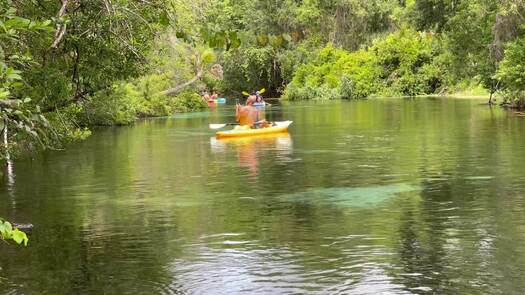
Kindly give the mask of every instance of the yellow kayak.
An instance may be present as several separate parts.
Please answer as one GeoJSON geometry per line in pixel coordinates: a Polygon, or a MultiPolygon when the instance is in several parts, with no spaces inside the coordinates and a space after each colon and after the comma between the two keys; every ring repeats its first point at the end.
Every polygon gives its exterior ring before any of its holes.
{"type": "Polygon", "coordinates": [[[291,125],[293,121],[284,121],[280,122],[274,122],[275,125],[270,127],[257,129],[243,128],[242,126],[228,131],[220,131],[216,133],[216,138],[224,138],[241,137],[261,135],[265,134],[278,133],[287,132],[289,125],[291,125]]]}

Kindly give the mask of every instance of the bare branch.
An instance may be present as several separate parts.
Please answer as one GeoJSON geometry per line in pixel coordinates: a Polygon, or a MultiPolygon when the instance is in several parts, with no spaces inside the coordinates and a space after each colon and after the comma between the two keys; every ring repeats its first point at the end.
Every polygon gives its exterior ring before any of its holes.
{"type": "Polygon", "coordinates": [[[178,93],[185,88],[196,82],[202,78],[203,72],[204,71],[199,71],[197,75],[190,80],[182,84],[172,88],[168,89],[159,93],[162,95],[166,95],[170,96],[174,95],[178,93]]]}
{"type": "MultiPolygon", "coordinates": [[[[67,29],[67,25],[64,23],[58,25],[57,30],[55,34],[54,40],[51,46],[53,50],[57,49],[65,34],[67,29]]],[[[66,13],[67,7],[69,3],[69,0],[62,0],[62,5],[59,11],[58,16],[59,19],[64,17],[66,13]]]]}
{"type": "Polygon", "coordinates": [[[108,13],[109,14],[113,14],[113,7],[110,0],[103,0],[105,6],[108,13]]]}

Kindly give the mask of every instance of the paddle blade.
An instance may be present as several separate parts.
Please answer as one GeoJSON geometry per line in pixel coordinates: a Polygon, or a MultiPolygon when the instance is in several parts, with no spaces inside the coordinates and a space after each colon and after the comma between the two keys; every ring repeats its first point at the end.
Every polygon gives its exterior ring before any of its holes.
{"type": "Polygon", "coordinates": [[[242,91],[242,94],[246,96],[249,96],[250,94],[248,92],[244,91],[242,91]]]}
{"type": "Polygon", "coordinates": [[[293,122],[294,121],[278,121],[274,122],[275,125],[281,127],[286,127],[290,126],[293,122]]]}
{"type": "Polygon", "coordinates": [[[260,90],[259,93],[260,94],[262,94],[266,92],[266,89],[264,88],[260,90]]]}
{"type": "Polygon", "coordinates": [[[209,128],[212,129],[220,129],[228,125],[229,124],[209,124],[209,128]]]}

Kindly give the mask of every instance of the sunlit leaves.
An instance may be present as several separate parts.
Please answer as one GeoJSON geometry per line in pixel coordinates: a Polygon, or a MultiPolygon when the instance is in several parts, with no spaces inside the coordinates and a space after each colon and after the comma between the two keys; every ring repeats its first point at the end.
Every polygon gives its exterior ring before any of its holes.
{"type": "Polygon", "coordinates": [[[170,20],[167,12],[166,11],[162,11],[159,18],[159,24],[160,24],[165,27],[166,27],[170,24],[170,20]]]}
{"type": "Polygon", "coordinates": [[[233,49],[240,47],[241,43],[242,43],[240,38],[239,37],[237,32],[236,31],[232,31],[228,33],[228,39],[227,46],[226,50],[233,49]]]}
{"type": "Polygon", "coordinates": [[[27,19],[19,17],[14,17],[4,22],[3,26],[7,29],[23,29],[28,28],[31,21],[27,19]]]}
{"type": "Polygon", "coordinates": [[[402,30],[386,37],[379,39],[367,50],[361,50],[353,52],[335,48],[329,45],[318,52],[316,58],[309,63],[298,68],[292,81],[287,87],[285,96],[290,100],[305,99],[363,98],[372,95],[404,95],[433,94],[442,82],[442,74],[432,61],[436,54],[432,48],[432,39],[411,30],[402,30]]]}
{"type": "Polygon", "coordinates": [[[6,36],[16,37],[18,31],[53,31],[54,29],[51,25],[51,20],[41,21],[35,21],[22,17],[16,16],[14,10],[8,10],[4,15],[0,15],[0,28],[6,36]]]}
{"type": "Polygon", "coordinates": [[[201,59],[204,63],[208,63],[209,64],[215,62],[216,58],[216,56],[214,52],[210,50],[205,50],[201,55],[201,59]]]}
{"type": "Polygon", "coordinates": [[[219,49],[228,50],[238,48],[242,43],[237,32],[235,31],[226,31],[222,30],[220,31],[216,31],[210,30],[206,28],[202,28],[200,31],[200,38],[202,42],[211,48],[215,49],[219,49]]]}
{"type": "Polygon", "coordinates": [[[19,228],[13,228],[13,226],[8,222],[0,219],[0,236],[2,240],[12,240],[16,243],[18,244],[22,244],[27,247],[28,239],[28,238],[26,234],[18,229],[19,228]]]}
{"type": "MultiPolygon", "coordinates": [[[[0,14],[0,55],[1,59],[0,64],[0,119],[2,123],[2,128],[8,125],[8,130],[13,132],[9,133],[9,140],[21,141],[25,136],[43,145],[46,138],[48,138],[49,128],[47,120],[42,116],[40,116],[38,106],[30,105],[31,99],[27,98],[20,94],[21,89],[25,86],[22,82],[24,71],[28,71],[33,63],[27,50],[24,37],[34,34],[46,33],[52,31],[51,20],[42,21],[32,20],[16,15],[17,10],[11,8],[0,14]]],[[[15,229],[10,228],[10,224],[2,222],[0,226],[3,239],[12,239],[19,243],[27,243],[27,238],[25,234],[15,229]]],[[[1,156],[6,155],[5,151],[2,151],[1,156]]]]}
{"type": "Polygon", "coordinates": [[[510,43],[505,51],[505,57],[501,63],[496,75],[496,78],[501,81],[505,90],[505,97],[509,102],[517,104],[521,106],[525,106],[525,36],[524,36],[510,43]]]}
{"type": "Polygon", "coordinates": [[[10,91],[4,88],[0,88],[0,100],[3,99],[5,99],[9,97],[10,93],[10,91]]]}
{"type": "Polygon", "coordinates": [[[21,71],[13,69],[14,68],[8,67],[5,73],[5,79],[10,82],[16,81],[17,80],[21,80],[22,78],[20,74],[22,73],[21,71]]]}

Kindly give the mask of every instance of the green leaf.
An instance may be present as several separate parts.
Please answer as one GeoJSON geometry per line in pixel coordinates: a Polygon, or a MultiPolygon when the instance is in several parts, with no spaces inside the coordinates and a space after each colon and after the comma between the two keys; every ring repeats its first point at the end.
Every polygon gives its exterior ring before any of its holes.
{"type": "Polygon", "coordinates": [[[18,74],[11,74],[7,76],[7,79],[11,81],[20,80],[22,80],[22,77],[18,74]]]}
{"type": "Polygon", "coordinates": [[[213,39],[213,46],[211,46],[209,47],[216,48],[224,48],[226,44],[226,36],[224,32],[219,32],[217,33],[216,33],[213,39]]]}
{"type": "Polygon", "coordinates": [[[213,51],[209,50],[206,50],[201,54],[201,58],[203,62],[207,63],[211,63],[215,61],[216,60],[216,56],[213,51]]]}
{"type": "Polygon", "coordinates": [[[2,221],[0,221],[0,233],[2,237],[3,238],[5,239],[6,238],[7,230],[5,223],[2,221]]]}
{"type": "Polygon", "coordinates": [[[176,32],[176,36],[178,39],[182,39],[185,40],[187,38],[187,34],[183,31],[178,31],[176,32]]]}
{"type": "Polygon", "coordinates": [[[24,245],[28,245],[27,244],[28,239],[25,233],[17,229],[15,229],[12,233],[12,239],[18,244],[22,244],[20,243],[24,242],[24,245]]]}
{"type": "Polygon", "coordinates": [[[50,21],[52,20],[47,20],[45,21],[40,23],[41,28],[42,27],[45,27],[50,26],[52,22],[50,21]]]}
{"type": "Polygon", "coordinates": [[[10,67],[6,69],[6,77],[8,81],[22,80],[20,79],[22,79],[21,74],[20,76],[21,71],[16,70],[10,67]]]}
{"type": "Polygon", "coordinates": [[[163,11],[160,15],[159,20],[159,24],[160,24],[165,27],[166,27],[170,24],[170,20],[167,12],[165,11],[163,11]]]}
{"type": "Polygon", "coordinates": [[[11,239],[13,230],[12,226],[9,222],[5,221],[2,225],[0,229],[0,231],[2,234],[3,239],[11,239]]]}
{"type": "Polygon", "coordinates": [[[7,20],[4,24],[6,28],[11,29],[9,28],[18,29],[23,29],[28,27],[30,23],[30,20],[24,18],[18,17],[14,17],[14,18],[7,20]]]}
{"type": "Polygon", "coordinates": [[[240,47],[241,43],[241,41],[239,37],[237,32],[233,31],[228,34],[229,41],[227,50],[231,49],[235,49],[240,47]]]}
{"type": "Polygon", "coordinates": [[[0,90],[0,99],[5,99],[9,97],[10,93],[10,91],[9,90],[1,89],[0,90]]]}

